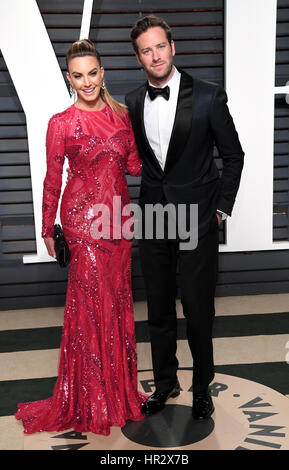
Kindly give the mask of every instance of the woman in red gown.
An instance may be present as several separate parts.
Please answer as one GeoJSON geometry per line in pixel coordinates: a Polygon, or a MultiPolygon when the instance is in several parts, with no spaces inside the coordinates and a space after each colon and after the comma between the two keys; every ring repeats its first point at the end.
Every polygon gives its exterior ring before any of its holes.
{"type": "MultiPolygon", "coordinates": [[[[131,125],[126,108],[111,97],[103,84],[103,69],[100,64],[99,54],[89,40],[81,40],[73,44],[67,54],[68,78],[77,95],[77,101],[66,110],[53,116],[49,121],[47,135],[47,173],[44,181],[43,200],[43,224],[42,235],[50,255],[55,257],[53,230],[61,189],[63,164],[66,156],[73,176],[66,185],[61,202],[60,214],[63,231],[70,250],[69,274],[57,379],[52,397],[40,401],[18,404],[16,418],[22,420],[25,433],[44,431],[60,431],[72,428],[79,432],[92,432],[108,436],[111,426],[124,426],[127,420],[140,420],[145,418],[140,409],[147,397],[137,390],[137,362],[131,282],[131,241],[125,237],[96,237],[93,223],[99,215],[95,209],[97,204],[104,204],[110,209],[112,229],[112,209],[114,196],[121,201],[121,209],[130,202],[125,170],[132,175],[141,175],[141,166],[131,125]]],[[[120,220],[122,226],[125,218],[120,220]]]]}

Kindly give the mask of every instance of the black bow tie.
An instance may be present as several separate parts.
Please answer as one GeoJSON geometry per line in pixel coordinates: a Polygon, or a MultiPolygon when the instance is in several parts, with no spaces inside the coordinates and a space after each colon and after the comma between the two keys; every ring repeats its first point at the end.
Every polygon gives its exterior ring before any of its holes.
{"type": "Polygon", "coordinates": [[[148,93],[150,97],[151,100],[154,100],[156,97],[161,95],[162,96],[167,100],[169,100],[170,93],[170,89],[168,85],[166,87],[162,88],[158,88],[148,85],[147,90],[148,88],[148,93]]]}

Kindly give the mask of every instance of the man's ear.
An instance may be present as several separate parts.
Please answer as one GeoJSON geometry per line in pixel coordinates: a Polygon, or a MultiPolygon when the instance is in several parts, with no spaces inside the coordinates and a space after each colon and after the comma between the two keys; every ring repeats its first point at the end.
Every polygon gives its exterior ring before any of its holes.
{"type": "Polygon", "coordinates": [[[141,65],[142,67],[142,63],[139,57],[138,53],[135,53],[137,60],[140,66],[141,65]]]}

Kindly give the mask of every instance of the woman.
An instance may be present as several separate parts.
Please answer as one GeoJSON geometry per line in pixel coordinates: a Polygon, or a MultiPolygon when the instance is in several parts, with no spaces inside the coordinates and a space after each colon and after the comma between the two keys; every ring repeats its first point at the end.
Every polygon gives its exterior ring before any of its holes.
{"type": "Polygon", "coordinates": [[[47,135],[47,173],[44,181],[43,200],[43,223],[42,234],[49,254],[55,257],[53,234],[54,224],[61,189],[64,158],[68,158],[73,177],[67,183],[62,198],[60,212],[63,231],[70,250],[69,275],[59,362],[59,374],[52,397],[41,401],[19,404],[16,418],[22,420],[25,434],[40,431],[59,431],[72,428],[79,432],[92,432],[108,436],[111,426],[123,426],[128,419],[137,421],[142,419],[141,406],[146,400],[146,396],[137,391],[137,365],[130,267],[131,255],[131,241],[124,237],[97,237],[92,225],[98,218],[97,204],[104,204],[112,211],[114,196],[119,196],[122,208],[130,202],[125,173],[126,168],[131,175],[140,175],[141,167],[128,114],[125,106],[115,101],[109,94],[104,84],[104,70],[101,66],[99,54],[90,40],[79,40],[71,46],[66,56],[68,69],[67,78],[77,94],[77,101],[66,110],[53,116],[49,121],[47,135]]]}

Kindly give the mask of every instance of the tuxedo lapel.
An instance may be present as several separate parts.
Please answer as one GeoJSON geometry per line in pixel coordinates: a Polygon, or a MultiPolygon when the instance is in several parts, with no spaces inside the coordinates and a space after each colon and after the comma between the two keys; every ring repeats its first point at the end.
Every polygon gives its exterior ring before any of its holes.
{"type": "Polygon", "coordinates": [[[180,86],[177,104],[176,114],[170,141],[168,149],[164,171],[166,173],[170,170],[183,151],[190,133],[193,114],[193,78],[183,72],[181,72],[180,86]]]}
{"type": "Polygon", "coordinates": [[[164,173],[151,147],[147,138],[144,123],[144,103],[145,97],[147,90],[147,83],[145,83],[138,94],[136,102],[135,115],[136,128],[139,134],[139,141],[141,142],[141,146],[146,156],[154,165],[159,172],[164,173]]]}

